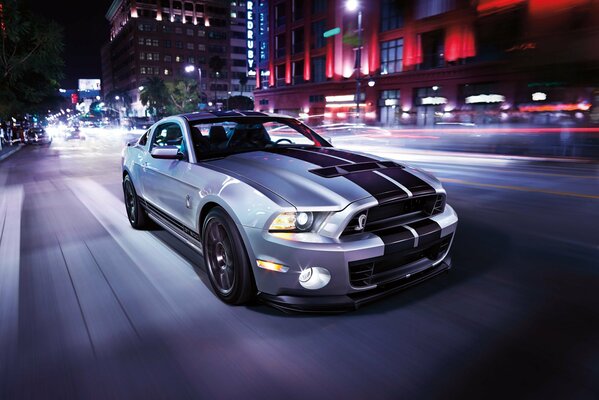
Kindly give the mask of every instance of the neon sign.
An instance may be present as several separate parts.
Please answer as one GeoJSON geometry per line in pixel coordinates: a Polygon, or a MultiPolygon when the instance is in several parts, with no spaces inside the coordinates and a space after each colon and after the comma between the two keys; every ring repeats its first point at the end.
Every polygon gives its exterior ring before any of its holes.
{"type": "Polygon", "coordinates": [[[247,55],[248,75],[252,76],[256,74],[255,67],[255,57],[256,53],[254,25],[254,0],[249,0],[246,2],[247,18],[247,55]]]}

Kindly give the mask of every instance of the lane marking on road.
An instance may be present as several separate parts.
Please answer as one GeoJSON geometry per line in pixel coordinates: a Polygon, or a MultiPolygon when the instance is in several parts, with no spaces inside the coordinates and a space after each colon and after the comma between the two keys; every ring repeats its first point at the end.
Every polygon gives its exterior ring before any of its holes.
{"type": "Polygon", "coordinates": [[[24,192],[22,185],[5,187],[0,193],[0,330],[0,352],[4,359],[3,366],[13,365],[16,360],[16,353],[18,337],[19,305],[19,281],[20,255],[21,221],[24,192]]]}
{"type": "Polygon", "coordinates": [[[453,183],[470,186],[480,187],[484,187],[510,190],[527,192],[547,194],[562,196],[584,198],[591,199],[595,199],[599,200],[599,195],[594,195],[578,193],[556,191],[541,189],[507,185],[500,185],[483,183],[475,182],[470,182],[459,179],[451,178],[440,178],[439,181],[446,183],[453,183]]]}

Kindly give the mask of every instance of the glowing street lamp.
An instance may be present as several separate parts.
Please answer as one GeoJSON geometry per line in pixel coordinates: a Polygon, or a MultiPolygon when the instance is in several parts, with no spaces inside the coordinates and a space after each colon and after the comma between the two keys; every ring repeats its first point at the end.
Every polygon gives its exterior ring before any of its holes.
{"type": "MultiPolygon", "coordinates": [[[[198,75],[198,89],[200,97],[200,102],[202,102],[202,71],[200,67],[197,67],[198,75]]],[[[186,65],[184,69],[186,73],[193,73],[196,69],[197,68],[193,65],[186,65]]]]}

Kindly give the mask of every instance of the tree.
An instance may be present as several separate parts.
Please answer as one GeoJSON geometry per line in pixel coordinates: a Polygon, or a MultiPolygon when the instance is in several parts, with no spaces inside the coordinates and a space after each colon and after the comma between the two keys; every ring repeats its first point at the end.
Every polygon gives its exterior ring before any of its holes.
{"type": "Polygon", "coordinates": [[[164,81],[158,77],[151,77],[144,82],[143,87],[140,93],[140,100],[143,105],[154,111],[150,111],[153,115],[159,118],[165,114],[166,107],[170,100],[168,91],[164,81]]]}
{"type": "Polygon", "coordinates": [[[220,56],[217,55],[210,57],[208,65],[215,77],[216,82],[215,87],[214,93],[215,99],[215,104],[217,100],[217,94],[216,85],[218,85],[218,80],[225,65],[225,62],[220,56]]]}
{"type": "Polygon", "coordinates": [[[240,76],[239,81],[241,92],[241,96],[243,96],[244,89],[248,82],[248,78],[246,74],[244,74],[240,76]]]}
{"type": "Polygon", "coordinates": [[[169,99],[169,103],[167,106],[167,112],[170,114],[177,114],[195,111],[199,102],[199,96],[197,90],[197,82],[194,80],[188,79],[165,83],[169,99]]]}
{"type": "Polygon", "coordinates": [[[233,96],[228,99],[228,108],[232,110],[253,110],[254,106],[254,102],[249,97],[245,96],[233,96]]]}
{"type": "Polygon", "coordinates": [[[62,28],[56,23],[31,14],[24,6],[22,1],[6,0],[3,3],[3,28],[0,34],[1,38],[0,51],[0,116],[8,117],[16,114],[30,112],[54,94],[59,88],[59,81],[62,77],[63,60],[61,55],[63,47],[63,37],[62,28]]]}

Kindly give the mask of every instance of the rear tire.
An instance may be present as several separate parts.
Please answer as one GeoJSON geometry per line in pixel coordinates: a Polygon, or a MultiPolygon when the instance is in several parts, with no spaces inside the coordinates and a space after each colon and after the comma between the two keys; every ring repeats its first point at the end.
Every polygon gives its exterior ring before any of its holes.
{"type": "Polygon", "coordinates": [[[139,198],[136,193],[135,188],[129,176],[130,175],[125,175],[123,182],[124,198],[128,219],[132,227],[140,230],[147,229],[150,225],[150,221],[145,210],[143,208],[140,203],[139,198]]]}
{"type": "Polygon", "coordinates": [[[211,285],[219,298],[228,304],[239,305],[249,302],[254,296],[256,292],[251,266],[240,234],[230,216],[221,207],[215,207],[208,214],[204,222],[202,232],[202,243],[205,263],[211,285]]]}

